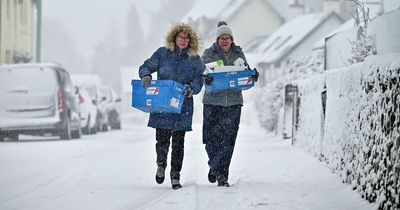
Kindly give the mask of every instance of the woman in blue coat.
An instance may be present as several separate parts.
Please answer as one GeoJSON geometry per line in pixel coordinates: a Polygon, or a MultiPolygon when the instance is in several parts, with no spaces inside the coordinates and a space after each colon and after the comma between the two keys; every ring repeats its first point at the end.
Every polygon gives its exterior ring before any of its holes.
{"type": "Polygon", "coordinates": [[[157,80],[173,80],[185,85],[185,92],[184,90],[185,99],[180,113],[151,113],[149,119],[148,126],[156,129],[156,144],[157,164],[156,181],[159,185],[164,181],[171,136],[172,138],[171,172],[170,170],[171,185],[173,189],[178,189],[182,187],[179,181],[182,165],[184,153],[184,143],[185,131],[192,131],[193,101],[192,95],[198,94],[201,90],[202,86],[202,75],[204,70],[204,66],[198,54],[199,47],[199,40],[195,31],[189,24],[175,24],[167,34],[165,46],[161,47],[139,67],[139,73],[143,86],[147,89],[152,79],[151,73],[157,72],[157,80]]]}

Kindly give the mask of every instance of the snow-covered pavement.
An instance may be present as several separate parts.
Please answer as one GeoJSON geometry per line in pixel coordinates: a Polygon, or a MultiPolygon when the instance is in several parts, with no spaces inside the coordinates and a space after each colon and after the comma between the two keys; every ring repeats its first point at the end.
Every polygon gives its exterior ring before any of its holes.
{"type": "Polygon", "coordinates": [[[265,132],[256,126],[245,125],[241,124],[230,172],[231,188],[222,188],[208,182],[207,177],[208,170],[206,153],[201,142],[201,125],[195,123],[194,131],[187,134],[185,146],[185,156],[181,177],[182,189],[172,190],[167,172],[166,181],[161,185],[156,184],[154,178],[156,168],[155,159],[154,130],[146,127],[144,123],[136,122],[130,118],[126,118],[127,124],[123,124],[123,130],[85,136],[78,140],[65,141],[54,138],[34,138],[25,136],[20,142],[0,142],[0,210],[7,210],[73,210],[90,210],[173,209],[227,209],[326,210],[363,210],[374,209],[373,205],[362,199],[357,192],[351,190],[351,186],[341,183],[339,176],[330,173],[326,165],[302,150],[291,146],[290,141],[281,139],[265,132]]]}

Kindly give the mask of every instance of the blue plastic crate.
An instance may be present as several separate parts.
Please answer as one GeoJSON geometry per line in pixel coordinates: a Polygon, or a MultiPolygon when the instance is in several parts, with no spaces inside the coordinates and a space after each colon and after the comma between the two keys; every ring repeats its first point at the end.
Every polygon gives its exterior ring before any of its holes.
{"type": "Polygon", "coordinates": [[[181,84],[172,80],[152,80],[149,87],[145,89],[142,85],[141,80],[132,80],[132,107],[136,108],[142,111],[149,113],[180,113],[184,101],[184,97],[183,92],[185,87],[181,84]]]}
{"type": "Polygon", "coordinates": [[[247,90],[248,89],[254,86],[255,81],[254,80],[252,76],[256,74],[255,70],[249,70],[251,69],[247,70],[233,71],[227,72],[209,73],[208,75],[213,77],[213,81],[212,81],[211,85],[205,85],[205,89],[206,93],[219,92],[229,89],[247,90]]]}

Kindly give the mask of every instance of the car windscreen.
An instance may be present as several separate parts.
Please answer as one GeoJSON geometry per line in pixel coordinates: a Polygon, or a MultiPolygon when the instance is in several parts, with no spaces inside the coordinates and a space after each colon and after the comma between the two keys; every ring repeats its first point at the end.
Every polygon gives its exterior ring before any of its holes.
{"type": "Polygon", "coordinates": [[[5,92],[14,91],[47,92],[54,89],[58,84],[56,74],[54,70],[50,68],[34,67],[16,67],[18,68],[12,67],[14,68],[0,68],[0,91],[5,92]]]}

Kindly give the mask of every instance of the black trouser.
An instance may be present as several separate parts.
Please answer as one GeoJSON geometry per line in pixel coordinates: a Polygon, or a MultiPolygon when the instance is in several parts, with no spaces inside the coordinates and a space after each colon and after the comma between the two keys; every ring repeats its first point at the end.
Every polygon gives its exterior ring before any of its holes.
{"type": "Polygon", "coordinates": [[[172,144],[171,167],[171,179],[180,179],[180,172],[182,168],[183,159],[184,153],[184,143],[185,131],[173,131],[168,129],[164,129],[156,128],[156,142],[157,164],[167,166],[167,157],[168,155],[171,136],[172,136],[172,144]]]}
{"type": "Polygon", "coordinates": [[[228,107],[208,105],[204,105],[203,110],[203,143],[206,144],[205,148],[209,158],[208,164],[217,177],[218,181],[227,181],[229,174],[229,168],[234,149],[235,144],[240,122],[241,110],[241,105],[228,106],[228,107]]]}

